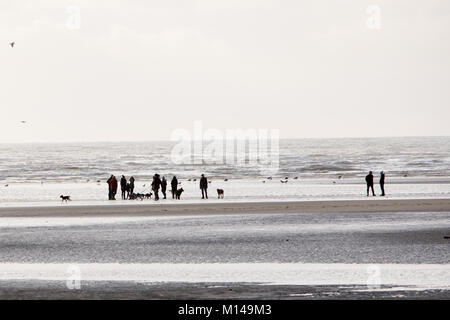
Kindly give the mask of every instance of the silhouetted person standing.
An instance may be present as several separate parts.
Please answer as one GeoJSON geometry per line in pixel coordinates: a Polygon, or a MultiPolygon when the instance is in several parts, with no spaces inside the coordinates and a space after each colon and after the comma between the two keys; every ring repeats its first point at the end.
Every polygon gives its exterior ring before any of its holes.
{"type": "Polygon", "coordinates": [[[112,176],[107,180],[109,192],[109,200],[117,200],[115,199],[115,195],[117,192],[117,188],[118,184],[117,180],[114,175],[110,175],[112,176]]]}
{"type": "Polygon", "coordinates": [[[161,190],[163,195],[163,199],[166,199],[166,194],[167,182],[165,177],[163,175],[161,183],[161,190]]]}
{"type": "Polygon", "coordinates": [[[131,191],[130,183],[127,183],[126,186],[126,191],[127,193],[126,198],[129,199],[130,195],[130,189],[131,191]]]}
{"type": "Polygon", "coordinates": [[[176,177],[175,175],[171,181],[171,187],[172,197],[174,200],[178,186],[178,182],[176,177]]]}
{"type": "Polygon", "coordinates": [[[369,196],[369,189],[371,188],[373,196],[375,196],[374,190],[373,179],[373,175],[371,170],[368,175],[367,175],[365,179],[367,186],[367,196],[369,196]]]}
{"type": "Polygon", "coordinates": [[[132,175],[129,180],[129,193],[132,194],[134,193],[135,181],[135,179],[132,175]]]}
{"type": "Polygon", "coordinates": [[[200,183],[200,187],[202,194],[202,199],[208,199],[207,193],[208,183],[207,178],[206,178],[203,173],[201,176],[200,183]]]}
{"type": "Polygon", "coordinates": [[[385,181],[385,175],[384,171],[381,171],[380,174],[380,184],[381,192],[382,192],[381,196],[385,196],[385,191],[384,187],[385,181]]]}
{"type": "Polygon", "coordinates": [[[152,185],[151,185],[155,195],[155,201],[159,200],[159,196],[158,192],[161,185],[161,180],[159,174],[155,174],[153,178],[152,185]]]}
{"type": "Polygon", "coordinates": [[[120,181],[121,189],[121,195],[123,200],[126,199],[127,182],[127,181],[124,175],[123,174],[120,181]]]}

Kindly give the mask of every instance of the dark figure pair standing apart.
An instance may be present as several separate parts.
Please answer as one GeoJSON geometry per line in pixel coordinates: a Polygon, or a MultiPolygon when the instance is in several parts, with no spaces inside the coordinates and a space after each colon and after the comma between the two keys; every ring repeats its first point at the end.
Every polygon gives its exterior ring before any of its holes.
{"type": "MultiPolygon", "coordinates": [[[[369,196],[369,190],[371,189],[373,196],[376,196],[374,190],[373,175],[371,170],[365,179],[367,186],[367,196],[369,196]]],[[[385,196],[384,184],[385,182],[385,176],[384,171],[381,171],[380,174],[380,187],[382,192],[381,196],[385,196]]]]}

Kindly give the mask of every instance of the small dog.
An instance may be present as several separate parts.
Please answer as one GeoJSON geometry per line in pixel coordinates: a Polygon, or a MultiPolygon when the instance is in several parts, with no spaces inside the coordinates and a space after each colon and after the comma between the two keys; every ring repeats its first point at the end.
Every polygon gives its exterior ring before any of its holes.
{"type": "Polygon", "coordinates": [[[151,199],[152,193],[147,193],[144,195],[145,199],[151,199]]]}
{"type": "Polygon", "coordinates": [[[144,194],[138,193],[136,195],[136,199],[138,199],[142,201],[144,200],[145,196],[144,194]]]}
{"type": "Polygon", "coordinates": [[[181,188],[177,190],[176,193],[176,199],[180,200],[181,195],[184,190],[185,189],[181,188]]]}
{"type": "Polygon", "coordinates": [[[222,189],[217,189],[218,199],[223,199],[224,197],[224,190],[222,189]]]}
{"type": "Polygon", "coordinates": [[[135,193],[133,193],[129,195],[129,200],[136,200],[137,198],[135,193]]]}
{"type": "Polygon", "coordinates": [[[60,195],[60,197],[62,200],[62,202],[67,201],[65,202],[72,201],[70,198],[70,196],[69,196],[60,195]]]}
{"type": "Polygon", "coordinates": [[[144,200],[145,195],[140,193],[132,193],[131,195],[130,193],[129,199],[132,200],[136,200],[138,199],[142,201],[143,200],[144,200]]]}

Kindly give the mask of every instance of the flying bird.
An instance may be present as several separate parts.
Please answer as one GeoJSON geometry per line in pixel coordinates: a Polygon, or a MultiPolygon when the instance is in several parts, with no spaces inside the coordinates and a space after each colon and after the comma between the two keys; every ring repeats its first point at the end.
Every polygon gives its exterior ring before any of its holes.
{"type": "Polygon", "coordinates": [[[14,48],[15,42],[11,42],[10,45],[13,49],[13,46],[14,48]]]}

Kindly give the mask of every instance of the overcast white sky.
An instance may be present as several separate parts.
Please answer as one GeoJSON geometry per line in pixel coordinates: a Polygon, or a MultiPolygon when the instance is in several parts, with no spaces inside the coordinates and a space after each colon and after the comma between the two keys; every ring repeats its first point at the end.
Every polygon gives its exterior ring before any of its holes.
{"type": "Polygon", "coordinates": [[[446,0],[277,0],[193,0],[189,1],[117,0],[0,0],[0,142],[57,141],[169,140],[174,129],[191,129],[194,120],[202,120],[205,128],[225,129],[230,128],[280,129],[280,137],[337,137],[431,135],[450,135],[450,1],[446,0]],[[370,4],[381,8],[380,30],[367,28],[369,14],[365,11],[370,4]],[[77,20],[76,8],[81,12],[77,20]],[[15,48],[8,46],[15,40],[15,48]]]}

